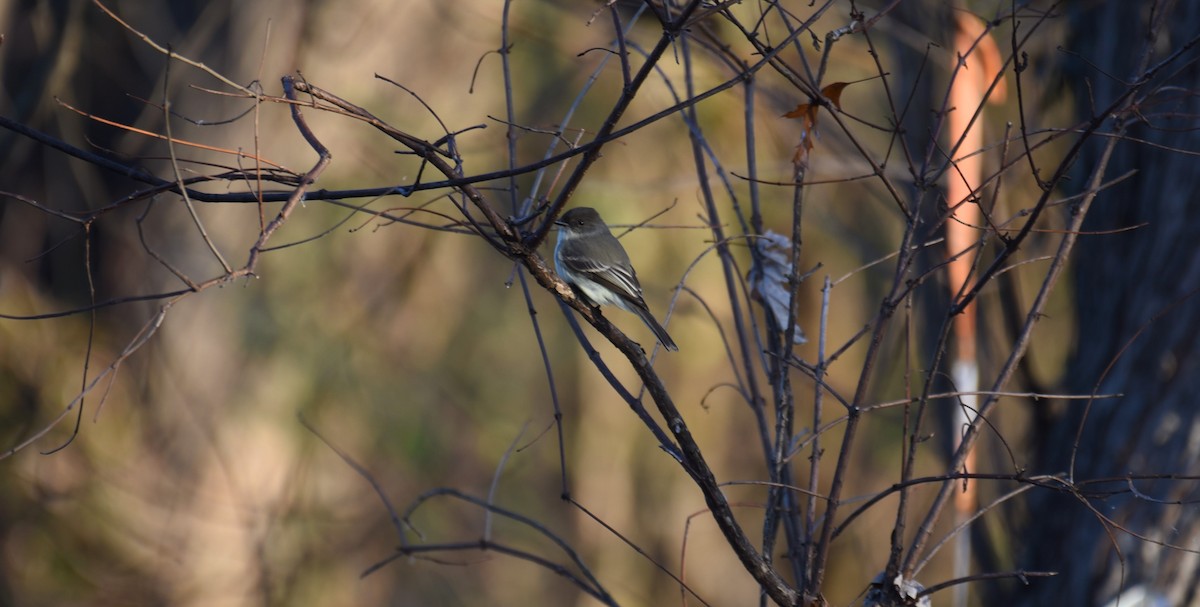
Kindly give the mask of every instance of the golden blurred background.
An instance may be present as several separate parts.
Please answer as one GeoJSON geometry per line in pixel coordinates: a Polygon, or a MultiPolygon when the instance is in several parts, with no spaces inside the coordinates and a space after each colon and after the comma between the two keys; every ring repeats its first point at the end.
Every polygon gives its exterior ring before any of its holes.
{"type": "MultiPolygon", "coordinates": [[[[59,452],[41,455],[71,438],[76,408],[38,442],[0,462],[0,603],[16,605],[596,605],[552,570],[493,552],[470,551],[399,560],[361,577],[399,544],[386,507],[367,481],[298,421],[300,416],[365,469],[399,511],[425,491],[447,486],[485,499],[496,475],[495,504],[530,517],[570,543],[619,604],[681,604],[679,585],[594,520],[563,501],[555,412],[529,309],[545,340],[561,407],[567,483],[571,496],[714,605],[756,605],[759,592],[707,515],[700,493],[601,377],[578,345],[552,295],[533,283],[527,304],[513,265],[478,238],[398,224],[312,199],[296,211],[270,244],[299,243],[264,255],[255,276],[185,297],[168,311],[157,333],[85,397],[77,439],[59,452]]],[[[375,77],[377,73],[410,88],[454,131],[485,124],[456,138],[468,175],[506,168],[505,90],[500,56],[503,3],[493,1],[113,2],[106,4],[136,30],[242,84],[259,79],[267,94],[279,95],[282,75],[297,73],[405,131],[433,141],[442,135],[437,122],[413,96],[375,77]]],[[[200,89],[228,89],[201,71],[167,59],[87,2],[14,2],[0,2],[4,20],[2,113],[72,144],[172,178],[165,142],[89,120],[56,103],[161,134],[164,87],[178,115],[171,125],[176,138],[251,152],[299,172],[316,162],[283,105],[269,103],[229,124],[252,103],[200,89]]],[[[571,202],[598,208],[616,230],[657,217],[623,237],[657,317],[666,317],[681,352],[660,354],[655,364],[722,482],[767,478],[752,412],[731,384],[737,380],[721,337],[732,331],[731,307],[701,201],[686,125],[670,116],[608,145],[571,202]]],[[[905,224],[876,180],[858,178],[872,172],[827,113],[810,165],[804,218],[802,268],[820,267],[801,288],[801,325],[811,340],[796,353],[815,361],[823,278],[840,280],[831,293],[827,341],[834,350],[870,322],[891,279],[891,264],[862,267],[895,251],[905,224]]],[[[518,124],[555,130],[593,72],[608,60],[563,136],[588,141],[621,91],[620,68],[608,50],[614,30],[602,4],[528,0],[510,6],[512,89],[518,124]]],[[[0,440],[14,446],[55,420],[89,381],[114,362],[160,309],[151,299],[98,309],[89,353],[89,312],[39,320],[0,320],[0,440]]],[[[91,226],[90,265],[98,301],[181,289],[182,283],[147,252],[151,248],[189,276],[205,280],[222,272],[178,197],[164,195],[107,213],[91,226]]],[[[75,309],[89,304],[85,243],[76,224],[9,200],[0,219],[0,312],[19,317],[75,309]]],[[[5,131],[1,188],[67,212],[100,208],[143,186],[5,131]]],[[[344,117],[305,109],[305,116],[334,159],[315,189],[384,187],[411,183],[420,165],[372,128],[344,117]]],[[[748,193],[743,90],[736,86],[697,105],[698,117],[722,171],[709,171],[728,234],[742,235],[721,173],[745,209],[748,193]]],[[[889,497],[835,544],[825,593],[834,605],[850,604],[884,566],[895,501],[889,497]]],[[[758,71],[754,117],[758,178],[788,183],[800,124],[780,116],[807,98],[778,74],[758,71]]],[[[895,482],[901,453],[898,408],[866,417],[845,496],[871,495],[895,482]]],[[[231,265],[242,265],[260,228],[256,204],[195,204],[198,217],[231,265]]],[[[442,496],[421,506],[411,521],[429,543],[479,540],[486,522],[483,509],[442,496]]],[[[873,403],[905,398],[905,371],[921,369],[906,357],[925,336],[891,331],[871,391],[873,403]]],[[[670,106],[684,90],[675,48],[632,104],[623,126],[670,106]]],[[[1037,340],[1036,370],[1048,382],[1058,375],[1072,332],[1065,290],[1037,340]]],[[[837,42],[824,82],[858,81],[878,74],[861,35],[837,42]]],[[[886,125],[889,102],[876,79],[847,87],[840,101],[848,115],[886,125]]],[[[567,556],[527,527],[493,516],[492,537],[564,564],[567,556]]],[[[938,36],[889,19],[875,33],[875,44],[922,53],[938,36]]],[[[765,227],[789,235],[792,188],[761,184],[765,227]]],[[[747,533],[759,541],[763,486],[727,486],[747,533]]],[[[857,382],[866,343],[860,340],[831,367],[830,385],[849,395],[857,382]]],[[[429,207],[456,216],[440,191],[371,200],[369,211],[429,207]]],[[[617,352],[585,325],[585,333],[619,379],[636,393],[638,378],[617,352]]],[[[645,14],[629,34],[635,70],[662,30],[645,14]]],[[[517,164],[540,160],[554,137],[520,130],[517,164]]],[[[936,426],[916,474],[940,474],[946,428],[936,426]]],[[[696,64],[695,89],[705,91],[734,75],[710,57],[696,64]]],[[[878,159],[887,157],[888,135],[864,123],[845,120],[878,159]]],[[[227,155],[177,147],[188,172],[213,173],[202,161],[235,164],[227,155]]],[[[812,382],[797,372],[798,430],[811,427],[812,382]]],[[[606,316],[643,345],[654,338],[632,315],[612,310],[606,316]]],[[[824,12],[812,31],[823,34],[849,22],[849,2],[824,12]]],[[[756,60],[723,21],[705,22],[745,59],[756,60]]],[[[912,183],[902,156],[894,151],[884,168],[898,184],[912,183]]],[[[504,180],[481,184],[498,209],[510,210],[504,180]]],[[[824,465],[831,470],[840,438],[826,434],[824,465]]],[[[1016,179],[1005,187],[1017,201],[1035,187],[1016,179]]],[[[1015,433],[1023,422],[1019,411],[995,423],[1015,433]]],[[[743,277],[750,264],[744,241],[734,239],[743,277]]],[[[985,128],[997,138],[1010,104],[985,128]]],[[[809,63],[820,62],[810,38],[800,38],[809,63]]],[[[917,297],[945,298],[934,279],[917,297]]],[[[946,578],[946,563],[935,558],[929,579],[946,578]]],[[[929,77],[945,86],[946,70],[934,61],[929,77]]],[[[983,314],[999,304],[991,291],[978,302],[983,314]]],[[[528,173],[516,179],[523,198],[534,184],[528,173]]],[[[753,23],[753,2],[731,8],[753,23]]],[[[1035,237],[1025,255],[1035,259],[1046,245],[1035,237]]],[[[828,399],[824,422],[845,413],[828,399]]],[[[552,167],[537,194],[551,195],[552,167]]],[[[205,186],[205,190],[243,190],[236,183],[205,186]]]]}

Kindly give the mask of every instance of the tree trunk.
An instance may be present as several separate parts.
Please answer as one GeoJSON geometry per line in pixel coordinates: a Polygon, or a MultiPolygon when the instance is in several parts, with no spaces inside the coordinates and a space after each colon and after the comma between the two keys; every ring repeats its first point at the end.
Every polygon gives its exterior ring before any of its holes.
{"type": "MultiPolygon", "coordinates": [[[[1036,474],[1069,471],[1075,446],[1074,479],[1078,484],[1094,479],[1160,474],[1200,474],[1200,409],[1195,402],[1200,391],[1200,297],[1191,296],[1200,288],[1200,213],[1200,167],[1196,157],[1175,150],[1197,151],[1194,117],[1200,115],[1200,73],[1194,59],[1182,71],[1166,70],[1173,88],[1158,91],[1140,103],[1145,120],[1129,128],[1130,141],[1120,143],[1106,176],[1109,180],[1135,169],[1136,175],[1101,193],[1090,210],[1084,232],[1144,227],[1112,234],[1082,236],[1076,251],[1074,276],[1078,337],[1064,388],[1075,393],[1123,394],[1118,398],[1062,404],[1058,411],[1038,411],[1036,474]]],[[[1200,558],[1175,546],[1195,550],[1200,531],[1196,481],[1163,480],[1085,484],[1088,507],[1077,497],[1042,490],[1031,498],[1028,526],[1013,529],[1013,539],[1024,548],[1017,567],[1060,572],[1021,587],[995,604],[1050,605],[1100,605],[1138,585],[1172,605],[1197,605],[1200,582],[1200,558]],[[1116,492],[1107,499],[1092,492],[1116,492]]],[[[1134,64],[1146,39],[1154,1],[1088,3],[1073,8],[1070,49],[1096,66],[1068,60],[1077,72],[1064,75],[1083,118],[1126,91],[1124,80],[1136,77],[1134,64]]],[[[1166,3],[1170,12],[1156,46],[1158,62],[1200,32],[1200,2],[1166,3]]],[[[1081,173],[1092,168],[1105,141],[1097,139],[1078,165],[1081,173]]],[[[1130,594],[1122,597],[1120,605],[1139,605],[1130,594]]]]}

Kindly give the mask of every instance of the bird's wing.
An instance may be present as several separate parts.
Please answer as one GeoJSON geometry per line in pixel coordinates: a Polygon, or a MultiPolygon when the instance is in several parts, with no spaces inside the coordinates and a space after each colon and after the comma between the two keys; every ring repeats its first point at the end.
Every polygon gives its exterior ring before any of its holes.
{"type": "Polygon", "coordinates": [[[568,242],[560,252],[561,261],[572,271],[583,275],[615,292],[623,295],[636,302],[642,302],[642,290],[632,266],[628,264],[611,264],[598,261],[580,254],[577,248],[572,246],[568,242]]]}

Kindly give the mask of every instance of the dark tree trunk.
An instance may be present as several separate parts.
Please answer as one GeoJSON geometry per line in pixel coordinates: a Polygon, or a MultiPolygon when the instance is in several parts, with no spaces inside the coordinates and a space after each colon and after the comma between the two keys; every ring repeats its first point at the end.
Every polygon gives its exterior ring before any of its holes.
{"type": "MultiPolygon", "coordinates": [[[[1064,404],[1056,411],[1039,410],[1034,473],[1069,471],[1078,433],[1074,481],[1155,474],[1200,475],[1200,341],[1200,296],[1193,296],[1200,284],[1200,160],[1177,150],[1200,150],[1194,124],[1200,113],[1200,76],[1194,51],[1183,71],[1168,70],[1169,86],[1139,103],[1146,120],[1129,128],[1130,141],[1120,143],[1106,176],[1108,180],[1135,169],[1135,176],[1101,193],[1091,208],[1084,230],[1112,230],[1147,224],[1142,228],[1113,234],[1082,236],[1075,254],[1074,277],[1078,338],[1064,388],[1075,393],[1121,393],[1119,398],[1064,404]]],[[[1195,605],[1200,599],[1200,558],[1170,545],[1195,550],[1200,533],[1200,482],[1169,480],[1135,481],[1136,496],[1124,480],[1085,488],[1121,492],[1109,498],[1089,497],[1087,507],[1076,497],[1044,491],[1031,497],[1028,526],[1011,530],[1022,551],[1016,564],[1025,569],[1059,571],[1059,575],[1016,589],[999,604],[1042,605],[1101,605],[1121,590],[1141,585],[1175,605],[1195,605]]],[[[1084,2],[1072,7],[1070,49],[1096,66],[1069,60],[1065,79],[1083,118],[1125,92],[1127,85],[1117,79],[1134,79],[1140,48],[1146,43],[1153,1],[1084,2]]],[[[1200,2],[1174,2],[1155,48],[1157,62],[1200,33],[1200,2]]],[[[1081,173],[1095,166],[1103,141],[1097,139],[1078,165],[1081,173]]],[[[1126,596],[1120,605],[1139,605],[1126,596]]]]}

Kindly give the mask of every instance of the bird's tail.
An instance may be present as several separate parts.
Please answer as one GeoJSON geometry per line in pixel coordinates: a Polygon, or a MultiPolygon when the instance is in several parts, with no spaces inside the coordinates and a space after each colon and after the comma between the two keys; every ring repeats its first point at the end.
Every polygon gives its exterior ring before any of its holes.
{"type": "Polygon", "coordinates": [[[657,321],[647,307],[634,305],[630,307],[655,334],[659,342],[669,351],[678,351],[678,347],[664,328],[657,321]]]}

